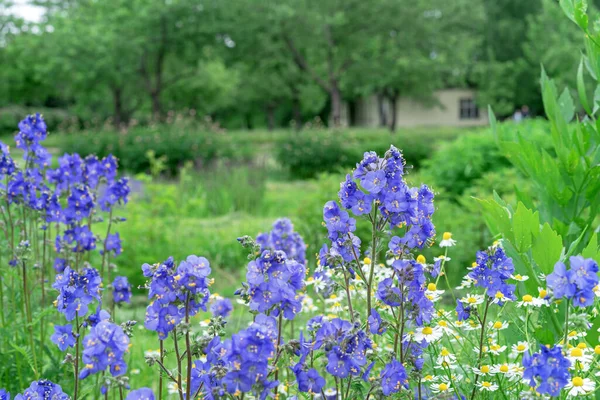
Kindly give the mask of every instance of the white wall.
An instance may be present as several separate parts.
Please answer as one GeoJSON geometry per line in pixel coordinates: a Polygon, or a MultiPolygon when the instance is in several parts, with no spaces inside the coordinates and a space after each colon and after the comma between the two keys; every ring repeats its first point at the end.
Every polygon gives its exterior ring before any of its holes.
{"type": "MultiPolygon", "coordinates": [[[[460,99],[465,99],[470,98],[475,99],[477,91],[469,89],[444,89],[436,92],[435,95],[439,104],[431,107],[427,107],[410,99],[402,98],[398,101],[397,108],[397,127],[430,126],[476,126],[488,124],[487,108],[479,107],[479,118],[475,119],[460,119],[460,99]]],[[[379,124],[379,115],[376,96],[371,96],[358,100],[356,108],[356,120],[358,126],[377,127],[379,124]]],[[[389,109],[390,105],[386,102],[385,106],[389,109]]],[[[388,111],[388,124],[390,119],[388,111]]]]}

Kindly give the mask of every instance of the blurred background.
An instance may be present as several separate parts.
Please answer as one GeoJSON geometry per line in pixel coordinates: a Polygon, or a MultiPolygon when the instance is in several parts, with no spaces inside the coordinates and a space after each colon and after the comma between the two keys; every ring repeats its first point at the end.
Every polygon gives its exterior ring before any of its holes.
{"type": "MultiPolygon", "coordinates": [[[[133,178],[134,196],[123,214],[129,221],[119,227],[125,250],[118,263],[123,273],[139,285],[139,265],[173,256],[179,259],[193,253],[206,256],[220,271],[217,286],[226,294],[232,294],[246,258],[236,242],[238,236],[266,231],[277,217],[290,217],[309,245],[308,254],[315,254],[327,235],[320,223],[323,203],[334,198],[344,175],[368,149],[383,153],[392,143],[402,149],[410,166],[408,180],[414,184],[427,183],[437,192],[437,210],[434,219],[439,234],[451,230],[458,242],[449,273],[463,271],[478,250],[492,241],[471,197],[490,197],[494,189],[509,202],[517,189],[525,194],[532,189],[498,151],[487,127],[487,106],[542,147],[549,147],[539,86],[540,64],[563,87],[574,87],[583,42],[578,28],[564,16],[556,0],[226,0],[0,0],[0,137],[10,144],[19,120],[31,112],[43,113],[51,134],[48,143],[53,153],[116,154],[125,173],[133,178]]],[[[439,255],[430,248],[424,252],[428,258],[439,255]]]]}

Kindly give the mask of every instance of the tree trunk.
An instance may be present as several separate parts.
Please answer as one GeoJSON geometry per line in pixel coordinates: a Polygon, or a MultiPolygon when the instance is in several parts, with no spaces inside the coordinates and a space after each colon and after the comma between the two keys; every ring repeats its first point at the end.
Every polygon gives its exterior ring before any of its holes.
{"type": "Polygon", "coordinates": [[[292,111],[293,115],[294,127],[296,131],[300,131],[302,129],[303,125],[301,106],[300,100],[300,96],[297,90],[294,87],[292,90],[292,111]]]}
{"type": "Polygon", "coordinates": [[[274,130],[275,126],[275,105],[269,103],[266,107],[266,113],[267,117],[268,129],[270,131],[274,130]]]}
{"type": "Polygon", "coordinates": [[[114,107],[113,122],[114,126],[118,131],[121,127],[123,122],[122,93],[120,88],[113,88],[113,103],[114,107]]]}
{"type": "Polygon", "coordinates": [[[332,121],[334,127],[341,127],[341,118],[342,102],[341,93],[339,88],[335,82],[332,86],[330,93],[332,121]]]}
{"type": "Polygon", "coordinates": [[[396,131],[397,117],[397,103],[398,97],[399,97],[397,93],[394,93],[389,96],[391,112],[391,120],[389,128],[391,133],[395,133],[396,131]]]}
{"type": "Polygon", "coordinates": [[[152,115],[155,122],[160,122],[162,119],[162,108],[160,98],[160,92],[158,91],[151,92],[152,111],[152,115]]]}
{"type": "Polygon", "coordinates": [[[384,103],[385,97],[382,92],[378,92],[377,95],[377,102],[379,117],[379,127],[386,127],[388,126],[387,119],[387,113],[385,109],[385,105],[384,103]]]}

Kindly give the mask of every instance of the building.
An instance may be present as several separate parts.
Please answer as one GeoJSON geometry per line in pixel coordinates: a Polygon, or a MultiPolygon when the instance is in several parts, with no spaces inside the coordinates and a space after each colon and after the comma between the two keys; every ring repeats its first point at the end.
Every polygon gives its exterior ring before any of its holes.
{"type": "MultiPolygon", "coordinates": [[[[428,106],[407,98],[400,98],[397,103],[396,127],[433,126],[447,126],[466,127],[484,125],[488,123],[487,109],[477,105],[475,101],[476,91],[472,89],[444,89],[434,92],[434,105],[428,106]]],[[[352,112],[352,119],[353,125],[365,127],[380,127],[380,120],[377,97],[373,95],[356,100],[352,112]]],[[[383,108],[387,115],[387,122],[391,121],[390,103],[384,100],[383,108]]],[[[347,121],[348,111],[343,109],[343,120],[347,121]]]]}

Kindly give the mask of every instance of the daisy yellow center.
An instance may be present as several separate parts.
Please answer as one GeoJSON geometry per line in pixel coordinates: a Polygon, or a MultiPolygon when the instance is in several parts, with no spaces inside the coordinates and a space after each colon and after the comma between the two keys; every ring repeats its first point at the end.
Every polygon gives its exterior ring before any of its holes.
{"type": "Polygon", "coordinates": [[[490,388],[488,387],[491,387],[491,383],[486,381],[485,380],[482,384],[482,386],[490,388]]]}
{"type": "Polygon", "coordinates": [[[443,349],[441,352],[441,355],[445,357],[446,356],[450,355],[450,353],[447,349],[443,349]]]}
{"type": "Polygon", "coordinates": [[[474,297],[470,297],[467,299],[468,303],[471,303],[472,304],[477,302],[477,299],[474,297]]]}
{"type": "Polygon", "coordinates": [[[509,369],[507,365],[503,365],[500,367],[500,371],[504,373],[506,373],[510,370],[509,369]]]}
{"type": "Polygon", "coordinates": [[[423,327],[422,333],[426,335],[430,335],[434,332],[433,331],[431,327],[425,327],[424,329],[423,327]]]}
{"type": "Polygon", "coordinates": [[[579,348],[575,348],[571,350],[571,356],[576,357],[581,357],[583,353],[581,349],[579,348]]]}
{"type": "Polygon", "coordinates": [[[577,332],[576,331],[572,331],[570,332],[569,332],[568,336],[571,337],[577,336],[577,332]]]}
{"type": "Polygon", "coordinates": [[[425,382],[426,381],[429,381],[433,379],[433,376],[432,375],[428,375],[424,377],[425,382]]]}
{"type": "Polygon", "coordinates": [[[448,389],[448,385],[444,383],[440,383],[439,388],[440,391],[446,391],[448,389]]]}
{"type": "Polygon", "coordinates": [[[485,365],[480,368],[482,369],[480,369],[482,373],[488,373],[490,369],[489,366],[485,365]]]}
{"type": "Polygon", "coordinates": [[[500,329],[502,326],[502,322],[498,321],[496,321],[493,326],[496,329],[500,329]]]}
{"type": "Polygon", "coordinates": [[[527,294],[522,297],[523,302],[531,302],[533,301],[533,297],[532,296],[527,294]]]}
{"type": "Polygon", "coordinates": [[[547,295],[547,291],[543,289],[539,291],[539,297],[541,298],[545,298],[547,295]]]}
{"type": "Polygon", "coordinates": [[[477,266],[477,262],[472,262],[472,267],[476,267],[477,266]]]}
{"type": "Polygon", "coordinates": [[[520,351],[524,351],[526,348],[526,346],[522,344],[518,344],[520,345],[517,345],[517,350],[520,351]]]}
{"type": "Polygon", "coordinates": [[[581,349],[583,349],[587,348],[587,344],[582,342],[577,345],[577,347],[581,349]]]}
{"type": "Polygon", "coordinates": [[[444,232],[443,235],[443,240],[450,240],[452,238],[452,234],[449,232],[444,232]]]}
{"type": "Polygon", "coordinates": [[[519,274],[518,274],[513,277],[517,280],[521,280],[522,278],[523,277],[519,274]]]}
{"type": "Polygon", "coordinates": [[[443,327],[447,327],[447,322],[442,320],[443,321],[439,321],[438,325],[443,327]]]}
{"type": "Polygon", "coordinates": [[[366,263],[368,266],[372,262],[370,258],[366,257],[365,257],[363,261],[365,265],[366,263]]]}
{"type": "Polygon", "coordinates": [[[498,291],[495,295],[496,300],[497,299],[501,299],[505,297],[504,296],[502,292],[498,291]]]}
{"type": "Polygon", "coordinates": [[[429,283],[427,287],[428,290],[431,291],[435,291],[437,288],[435,283],[429,283]]]}
{"type": "Polygon", "coordinates": [[[580,377],[574,377],[572,381],[573,385],[574,386],[579,387],[583,386],[584,382],[582,378],[580,377]]]}
{"type": "Polygon", "coordinates": [[[600,355],[600,345],[597,345],[594,349],[595,354],[600,355]]]}
{"type": "Polygon", "coordinates": [[[421,264],[424,264],[426,262],[426,258],[422,255],[418,255],[416,259],[417,262],[421,264]]]}

